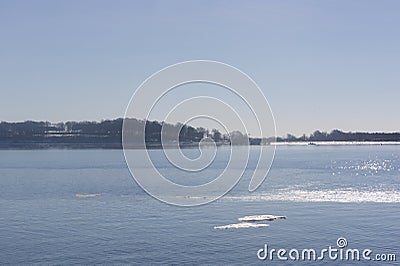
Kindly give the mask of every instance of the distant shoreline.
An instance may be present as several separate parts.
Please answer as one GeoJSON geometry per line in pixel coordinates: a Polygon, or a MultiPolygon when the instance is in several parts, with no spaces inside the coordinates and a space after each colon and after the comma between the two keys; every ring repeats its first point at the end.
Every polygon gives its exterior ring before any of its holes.
{"type": "MultiPolygon", "coordinates": [[[[13,143],[5,143],[0,141],[0,150],[37,150],[64,149],[69,150],[92,149],[113,149],[122,150],[123,148],[121,143],[65,143],[43,142],[35,142],[13,143]]],[[[354,146],[361,145],[365,146],[370,145],[377,146],[400,145],[400,141],[317,141],[315,142],[274,142],[264,145],[254,145],[257,146],[308,146],[312,147],[315,146],[354,146]]],[[[146,149],[161,149],[176,148],[176,145],[170,145],[152,144],[146,146],[146,149]]],[[[181,148],[197,148],[199,144],[197,141],[197,143],[183,144],[180,145],[181,148]]],[[[143,146],[130,146],[128,149],[143,149],[143,146]]],[[[231,146],[226,144],[219,144],[216,146],[231,146]]]]}
{"type": "Polygon", "coordinates": [[[281,146],[335,146],[356,145],[400,145],[400,141],[315,141],[313,142],[274,142],[270,143],[270,145],[281,146]]]}
{"type": "Polygon", "coordinates": [[[186,148],[198,147],[200,141],[205,138],[212,140],[217,146],[241,145],[249,143],[253,145],[300,146],[308,145],[312,146],[341,145],[400,145],[400,132],[385,133],[381,132],[346,132],[336,129],[328,133],[317,130],[308,136],[304,134],[298,137],[289,134],[285,137],[251,137],[244,133],[238,131],[222,134],[216,129],[209,130],[201,127],[195,128],[189,125],[179,123],[175,124],[169,124],[164,122],[141,120],[130,118],[119,118],[112,120],[104,120],[100,122],[90,121],[77,122],[73,121],[63,122],[54,124],[42,121],[8,122],[0,122],[0,149],[118,149],[122,149],[122,133],[125,122],[130,130],[128,134],[138,143],[130,143],[128,148],[133,149],[144,148],[144,144],[139,141],[145,141],[147,149],[175,148],[179,140],[179,147],[186,148]],[[167,137],[166,145],[162,145],[162,131],[167,137]],[[174,138],[178,134],[178,139],[174,138]]]}

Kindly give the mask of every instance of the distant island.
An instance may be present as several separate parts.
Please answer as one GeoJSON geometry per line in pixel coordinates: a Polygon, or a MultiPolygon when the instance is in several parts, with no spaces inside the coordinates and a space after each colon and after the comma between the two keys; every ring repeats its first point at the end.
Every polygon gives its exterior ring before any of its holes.
{"type": "MultiPolygon", "coordinates": [[[[35,149],[58,148],[83,149],[88,148],[122,149],[122,132],[123,118],[111,120],[106,120],[99,122],[88,121],[78,122],[72,121],[56,123],[31,121],[19,122],[0,122],[0,149],[35,149]]],[[[130,123],[138,128],[145,126],[145,142],[147,147],[152,148],[161,148],[161,128],[164,126],[180,130],[179,133],[179,145],[182,147],[188,147],[197,146],[200,140],[205,137],[214,140],[217,145],[229,145],[233,143],[243,144],[248,142],[252,145],[267,145],[273,143],[291,143],[300,142],[304,143],[325,142],[400,142],[400,133],[343,132],[339,130],[333,130],[331,133],[316,131],[309,136],[303,135],[299,137],[289,134],[286,137],[252,138],[238,131],[231,132],[230,134],[223,134],[215,129],[209,130],[201,127],[197,128],[187,125],[179,123],[175,125],[156,121],[148,121],[129,118],[130,123]]]]}

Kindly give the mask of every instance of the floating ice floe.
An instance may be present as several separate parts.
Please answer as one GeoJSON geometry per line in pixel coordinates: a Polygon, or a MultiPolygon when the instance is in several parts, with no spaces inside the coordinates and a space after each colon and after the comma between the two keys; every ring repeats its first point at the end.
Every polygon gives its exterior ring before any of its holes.
{"type": "Polygon", "coordinates": [[[271,221],[279,219],[285,219],[288,217],[284,216],[266,215],[253,215],[251,216],[247,216],[239,218],[237,219],[241,222],[246,222],[263,221],[271,221]]]}
{"type": "Polygon", "coordinates": [[[80,198],[89,198],[93,197],[100,196],[100,194],[75,194],[75,197],[80,198]]]}
{"type": "Polygon", "coordinates": [[[266,227],[270,226],[268,224],[264,224],[260,223],[261,224],[253,223],[238,223],[234,224],[231,224],[219,226],[214,226],[214,229],[218,229],[222,230],[227,229],[231,229],[248,228],[253,228],[266,227]]]}

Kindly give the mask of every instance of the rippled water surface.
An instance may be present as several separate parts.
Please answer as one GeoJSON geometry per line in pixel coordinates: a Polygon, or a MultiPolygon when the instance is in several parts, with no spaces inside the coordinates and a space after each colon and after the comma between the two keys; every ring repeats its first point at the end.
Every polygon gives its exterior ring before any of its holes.
{"type": "MultiPolygon", "coordinates": [[[[274,264],[293,265],[310,263],[295,261],[262,261],[257,258],[257,251],[266,244],[274,249],[309,248],[320,250],[330,245],[335,247],[338,237],[345,237],[350,248],[371,249],[375,253],[395,253],[400,261],[400,146],[309,146],[277,147],[275,160],[269,175],[260,188],[252,193],[247,192],[251,170],[256,164],[257,147],[252,148],[248,170],[235,188],[224,197],[213,203],[198,207],[189,208],[166,205],[145,194],[131,177],[121,150],[50,150],[28,151],[0,151],[0,264],[216,264],[257,265],[274,264]],[[286,215],[287,219],[266,222],[268,227],[215,230],[214,226],[236,223],[239,217],[257,214],[286,215]]],[[[218,175],[225,166],[229,149],[221,147],[213,165],[200,175],[183,173],[167,163],[161,150],[152,150],[150,155],[162,173],[166,174],[170,180],[189,185],[207,182],[218,175]]],[[[359,263],[347,261],[342,265],[359,263]]],[[[187,154],[199,152],[188,150],[187,154]]],[[[340,264],[327,260],[331,264],[340,264]]]]}

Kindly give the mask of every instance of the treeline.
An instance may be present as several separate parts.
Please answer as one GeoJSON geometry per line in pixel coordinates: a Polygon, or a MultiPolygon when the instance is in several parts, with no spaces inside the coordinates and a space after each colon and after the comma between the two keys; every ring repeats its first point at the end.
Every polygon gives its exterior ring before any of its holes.
{"type": "Polygon", "coordinates": [[[84,121],[86,122],[65,122],[53,124],[49,122],[38,122],[34,121],[16,122],[11,123],[5,122],[0,122],[0,148],[62,148],[121,148],[121,142],[122,118],[114,120],[109,120],[98,122],[84,121]]]}
{"type": "MultiPolygon", "coordinates": [[[[78,122],[73,121],[57,123],[28,121],[24,122],[0,122],[0,148],[104,148],[122,148],[122,134],[123,118],[112,120],[106,120],[99,122],[86,121],[78,122]]],[[[179,124],[171,124],[155,121],[149,121],[134,119],[126,119],[125,121],[129,126],[129,135],[133,136],[132,140],[143,140],[143,134],[142,130],[145,126],[145,142],[147,146],[156,148],[161,146],[161,135],[163,130],[163,144],[167,143],[174,144],[178,143],[181,147],[195,145],[204,138],[208,138],[212,139],[219,145],[241,145],[249,143],[252,145],[268,144],[270,142],[303,142],[326,141],[400,141],[400,133],[387,133],[343,132],[339,130],[333,130],[331,133],[316,131],[309,136],[303,135],[299,137],[289,134],[285,137],[271,138],[248,138],[248,136],[238,131],[231,132],[229,135],[220,133],[217,129],[210,130],[201,127],[195,128],[189,125],[179,124]]]]}
{"type": "Polygon", "coordinates": [[[318,130],[313,133],[309,136],[303,135],[299,137],[289,134],[285,137],[278,137],[276,142],[302,142],[307,141],[305,142],[324,141],[355,141],[359,142],[368,141],[377,142],[396,141],[400,141],[400,132],[394,133],[379,133],[357,132],[344,132],[336,129],[329,133],[325,132],[322,132],[318,130]]]}
{"type": "MultiPolygon", "coordinates": [[[[78,122],[73,121],[57,123],[28,121],[24,122],[0,122],[0,148],[40,148],[57,147],[80,148],[122,148],[122,134],[123,118],[112,120],[106,120],[99,122],[86,121],[78,122]]],[[[180,145],[187,146],[197,143],[205,137],[211,138],[216,142],[220,144],[230,144],[232,136],[239,143],[247,141],[247,136],[239,132],[233,132],[230,137],[222,134],[216,129],[210,130],[201,127],[197,128],[179,123],[175,125],[156,121],[147,121],[135,119],[126,119],[130,130],[129,134],[136,136],[135,140],[140,140],[143,134],[142,130],[145,126],[145,144],[154,147],[161,145],[161,130],[163,129],[166,140],[174,140],[178,134],[178,141],[180,145]]]]}
{"type": "Polygon", "coordinates": [[[123,119],[117,119],[115,120],[108,120],[100,122],[90,122],[92,121],[76,122],[70,121],[53,124],[49,122],[37,122],[33,121],[17,122],[13,123],[5,122],[0,122],[0,140],[12,139],[17,140],[36,140],[44,138],[59,137],[93,137],[115,139],[119,139],[121,134],[122,124],[123,119]]]}

